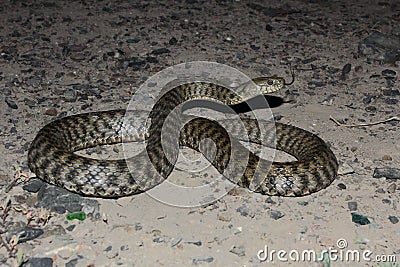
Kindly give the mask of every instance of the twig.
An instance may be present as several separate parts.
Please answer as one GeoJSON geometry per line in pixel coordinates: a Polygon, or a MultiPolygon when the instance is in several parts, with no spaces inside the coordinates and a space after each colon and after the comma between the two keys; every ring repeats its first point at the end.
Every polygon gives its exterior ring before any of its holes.
{"type": "Polygon", "coordinates": [[[395,120],[400,121],[400,117],[395,116],[384,120],[379,120],[379,121],[363,123],[355,124],[345,124],[341,123],[337,120],[331,116],[330,115],[330,120],[331,120],[337,124],[338,126],[349,127],[354,127],[369,126],[384,123],[395,120]]]}

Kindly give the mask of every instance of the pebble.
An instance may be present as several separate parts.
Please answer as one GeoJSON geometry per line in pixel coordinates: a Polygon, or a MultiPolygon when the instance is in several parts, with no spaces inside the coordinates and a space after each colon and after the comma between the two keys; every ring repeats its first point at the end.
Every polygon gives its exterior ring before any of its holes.
{"type": "Polygon", "coordinates": [[[72,224],[74,225],[71,225],[65,228],[66,230],[71,232],[72,231],[76,228],[76,225],[72,224]]]}
{"type": "Polygon", "coordinates": [[[351,70],[351,66],[352,67],[350,63],[346,63],[348,64],[345,64],[342,70],[341,79],[342,80],[347,80],[349,78],[349,74],[351,70]]]}
{"type": "Polygon", "coordinates": [[[44,113],[46,115],[51,116],[55,117],[53,116],[57,116],[58,112],[56,108],[51,108],[47,109],[44,113]]]}
{"type": "Polygon", "coordinates": [[[35,107],[36,106],[36,102],[35,101],[31,99],[25,98],[24,101],[25,105],[26,105],[31,108],[35,107]]]}
{"type": "Polygon", "coordinates": [[[383,177],[391,179],[400,179],[400,169],[387,167],[382,167],[384,168],[375,168],[373,175],[373,178],[381,178],[383,177]]]}
{"type": "Polygon", "coordinates": [[[347,188],[345,184],[344,183],[340,183],[337,185],[339,190],[345,190],[347,188]]]}
{"type": "Polygon", "coordinates": [[[166,48],[158,48],[160,49],[156,49],[151,52],[151,54],[156,55],[158,55],[166,53],[170,53],[170,50],[166,48]]]}
{"type": "Polygon", "coordinates": [[[176,45],[178,41],[177,40],[175,37],[173,37],[169,40],[169,44],[172,45],[176,45]]]}
{"type": "Polygon", "coordinates": [[[393,183],[389,185],[388,188],[388,193],[395,193],[397,187],[396,183],[393,183]]]}
{"type": "Polygon", "coordinates": [[[32,193],[37,193],[44,184],[44,182],[42,180],[38,179],[31,179],[28,183],[22,186],[23,190],[25,190],[32,193]]]}
{"type": "Polygon", "coordinates": [[[270,24],[266,24],[266,28],[265,26],[266,31],[267,31],[271,32],[273,29],[273,28],[270,24]]]}
{"type": "Polygon", "coordinates": [[[230,222],[232,218],[229,214],[228,212],[221,212],[220,214],[219,212],[217,216],[218,220],[226,222],[230,222]]]}
{"type": "Polygon", "coordinates": [[[5,101],[8,106],[13,109],[18,109],[18,106],[14,101],[7,98],[6,97],[5,101]]]}
{"type": "Polygon", "coordinates": [[[399,221],[398,217],[394,216],[389,216],[388,218],[392,224],[397,224],[399,221]]]}
{"type": "Polygon", "coordinates": [[[214,258],[211,256],[206,256],[204,257],[197,257],[192,260],[192,264],[195,265],[197,265],[203,263],[210,263],[214,261],[214,258]]]}
{"type": "Polygon", "coordinates": [[[265,201],[265,203],[270,204],[276,204],[276,202],[271,198],[273,197],[267,197],[265,201]]]}
{"type": "Polygon", "coordinates": [[[338,175],[342,175],[353,174],[355,172],[353,167],[349,164],[344,162],[340,162],[339,164],[338,175]]]}
{"type": "MultiPolygon", "coordinates": [[[[41,187],[38,193],[38,201],[36,205],[39,208],[43,207],[49,209],[54,212],[61,214],[63,214],[67,211],[72,212],[78,211],[82,211],[83,206],[95,206],[94,212],[98,213],[99,209],[99,202],[94,199],[85,198],[77,194],[72,193],[62,188],[54,186],[49,186],[41,187]]],[[[87,214],[90,215],[96,215],[94,214],[87,214]]]]}
{"type": "Polygon", "coordinates": [[[396,71],[390,70],[391,69],[386,69],[381,72],[382,76],[387,77],[395,77],[397,75],[396,71]]]}
{"type": "Polygon", "coordinates": [[[354,198],[350,195],[346,195],[345,200],[346,201],[352,200],[354,198]]]}
{"type": "Polygon", "coordinates": [[[51,225],[47,226],[45,230],[46,230],[43,236],[43,238],[46,237],[56,235],[64,235],[66,234],[66,230],[60,225],[58,224],[56,225],[51,225]]]}
{"type": "Polygon", "coordinates": [[[302,206],[306,206],[310,203],[307,201],[300,201],[296,203],[299,205],[302,206]]]}
{"type": "Polygon", "coordinates": [[[393,64],[397,61],[400,56],[400,49],[394,49],[394,47],[400,47],[400,37],[396,35],[392,35],[380,33],[381,32],[374,31],[367,37],[359,43],[358,47],[358,51],[359,55],[367,57],[367,62],[375,61],[381,64],[384,63],[389,64],[393,64]]]}
{"type": "Polygon", "coordinates": [[[77,95],[78,97],[77,91],[73,89],[67,89],[64,93],[64,100],[67,102],[75,102],[77,99],[77,95]]]}
{"type": "Polygon", "coordinates": [[[348,207],[350,211],[356,211],[358,207],[357,202],[353,201],[349,201],[351,202],[348,202],[348,207]]]}
{"type": "Polygon", "coordinates": [[[18,243],[22,243],[35,239],[43,234],[44,232],[43,230],[39,228],[26,227],[23,227],[14,229],[8,231],[6,238],[7,242],[9,242],[14,235],[19,236],[18,243]]]}
{"type": "Polygon", "coordinates": [[[230,252],[237,255],[241,257],[245,256],[245,249],[243,245],[239,246],[234,246],[230,249],[229,253],[230,252]]]}
{"type": "Polygon", "coordinates": [[[136,43],[140,42],[141,39],[139,38],[129,38],[131,39],[127,39],[126,42],[129,43],[136,43]]]}
{"type": "Polygon", "coordinates": [[[273,218],[271,219],[277,220],[285,216],[285,214],[283,212],[275,210],[273,210],[269,211],[269,213],[270,218],[273,218]]]}
{"type": "Polygon", "coordinates": [[[252,209],[244,205],[243,205],[238,208],[237,207],[237,212],[239,212],[242,216],[249,217],[253,218],[255,215],[255,211],[252,209]]]}
{"type": "Polygon", "coordinates": [[[21,267],[51,267],[53,266],[53,262],[52,258],[45,257],[47,258],[31,258],[27,259],[27,261],[22,264],[21,267]]]}

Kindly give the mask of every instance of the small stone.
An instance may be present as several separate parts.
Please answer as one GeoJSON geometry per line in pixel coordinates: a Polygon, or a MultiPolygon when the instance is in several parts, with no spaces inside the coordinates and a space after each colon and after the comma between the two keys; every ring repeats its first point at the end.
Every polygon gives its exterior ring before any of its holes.
{"type": "Polygon", "coordinates": [[[342,70],[341,79],[344,80],[348,79],[350,71],[351,71],[351,65],[352,64],[349,63],[345,64],[342,70]]]}
{"type": "Polygon", "coordinates": [[[357,209],[357,205],[358,207],[357,202],[353,201],[349,201],[351,202],[348,202],[348,207],[350,211],[356,211],[357,209]]]}
{"type": "Polygon", "coordinates": [[[214,258],[210,256],[205,256],[207,257],[197,257],[192,260],[192,264],[195,265],[201,264],[202,263],[210,263],[214,261],[214,258]]]}
{"type": "Polygon", "coordinates": [[[346,195],[345,200],[345,201],[349,201],[353,199],[354,198],[350,195],[346,195]]]}
{"type": "Polygon", "coordinates": [[[389,216],[388,218],[392,224],[397,224],[399,221],[398,217],[394,216],[389,216]]]}
{"type": "Polygon", "coordinates": [[[381,72],[382,76],[387,77],[395,77],[397,73],[395,73],[397,72],[389,69],[386,69],[381,72]]]}
{"type": "Polygon", "coordinates": [[[6,97],[5,101],[8,106],[13,109],[18,109],[18,107],[16,103],[14,101],[7,98],[6,97]]]}
{"type": "Polygon", "coordinates": [[[310,203],[306,201],[300,201],[296,203],[299,205],[302,206],[306,206],[310,203]]]}
{"type": "Polygon", "coordinates": [[[384,155],[382,158],[382,160],[388,161],[392,161],[392,157],[388,155],[384,155]]]}
{"type": "Polygon", "coordinates": [[[283,212],[275,210],[271,210],[270,212],[269,210],[269,214],[272,219],[277,220],[285,216],[285,214],[283,212]]]}
{"type": "Polygon", "coordinates": [[[351,213],[352,218],[352,222],[362,225],[366,225],[371,223],[370,222],[369,219],[365,216],[364,215],[353,212],[354,213],[351,213]]]}
{"type": "Polygon", "coordinates": [[[229,214],[230,213],[224,212],[222,212],[217,215],[218,220],[226,222],[230,222],[232,218],[229,214]]]}
{"type": "Polygon", "coordinates": [[[49,108],[51,109],[47,109],[44,113],[44,114],[49,116],[53,116],[53,117],[57,115],[58,112],[56,108],[49,108]]]}
{"type": "Polygon", "coordinates": [[[140,223],[136,223],[134,227],[135,231],[139,231],[143,229],[142,225],[140,223]]]}
{"type": "Polygon", "coordinates": [[[175,37],[173,37],[169,40],[169,44],[172,45],[176,45],[178,41],[177,40],[175,37]]]}
{"type": "Polygon", "coordinates": [[[129,250],[129,246],[127,245],[122,245],[120,248],[121,251],[125,251],[129,250]]]}
{"type": "Polygon", "coordinates": [[[274,29],[273,28],[270,24],[266,24],[266,25],[265,29],[270,32],[274,29]]]}
{"type": "Polygon", "coordinates": [[[76,225],[72,224],[74,225],[71,225],[65,228],[67,231],[73,231],[76,227],[76,225]]]}
{"type": "Polygon", "coordinates": [[[67,102],[75,102],[77,99],[77,91],[73,89],[67,89],[64,94],[64,100],[67,102]]]}
{"type": "Polygon", "coordinates": [[[25,97],[24,102],[28,107],[32,108],[36,106],[36,102],[35,101],[31,99],[26,98],[25,97]]]}
{"type": "Polygon", "coordinates": [[[273,197],[267,197],[265,201],[265,203],[270,204],[276,204],[276,202],[271,198],[273,197]]]}
{"type": "Polygon", "coordinates": [[[387,199],[382,199],[382,203],[385,204],[391,205],[389,204],[391,204],[391,200],[387,199]]]}
{"type": "Polygon", "coordinates": [[[43,236],[44,239],[44,237],[53,236],[57,235],[57,236],[61,235],[65,235],[66,233],[65,229],[60,225],[58,224],[56,225],[48,225],[50,226],[46,227],[46,230],[43,236]]]}
{"type": "Polygon", "coordinates": [[[381,178],[383,177],[391,179],[400,179],[400,169],[387,167],[382,167],[384,168],[375,168],[373,175],[374,178],[381,178]]]}
{"type": "Polygon", "coordinates": [[[27,261],[22,264],[22,267],[51,267],[53,266],[53,262],[52,258],[29,258],[27,261]]]}
{"type": "Polygon", "coordinates": [[[336,186],[338,186],[339,190],[345,190],[347,188],[345,184],[344,183],[340,183],[336,186]]]}
{"type": "Polygon", "coordinates": [[[37,193],[44,184],[42,180],[38,179],[32,179],[26,184],[22,186],[22,189],[29,192],[33,193],[37,193]]]}
{"type": "Polygon", "coordinates": [[[340,162],[339,164],[338,175],[344,175],[351,174],[355,172],[353,167],[349,164],[345,162],[340,162]]]}
{"type": "Polygon", "coordinates": [[[374,191],[377,193],[384,194],[385,192],[386,191],[382,188],[378,188],[378,189],[374,191]]]}
{"type": "Polygon", "coordinates": [[[237,255],[241,257],[245,256],[245,250],[244,245],[243,247],[242,245],[238,247],[234,246],[230,249],[230,252],[237,255]]]}
{"type": "Polygon", "coordinates": [[[393,183],[389,185],[388,188],[388,193],[395,193],[397,185],[396,187],[396,183],[393,183]]]}
{"type": "Polygon", "coordinates": [[[249,217],[253,218],[255,215],[255,211],[250,208],[244,205],[243,205],[238,208],[237,207],[237,212],[239,212],[242,216],[249,217]]]}
{"type": "Polygon", "coordinates": [[[39,228],[25,227],[21,227],[19,228],[13,229],[9,231],[8,232],[6,238],[7,242],[9,242],[14,235],[19,236],[18,243],[22,243],[35,239],[43,234],[44,232],[43,230],[39,228]]]}
{"type": "Polygon", "coordinates": [[[130,43],[136,43],[140,42],[141,39],[139,38],[130,38],[132,39],[127,39],[127,41],[125,42],[130,43]]]}
{"type": "Polygon", "coordinates": [[[166,53],[170,53],[170,50],[166,48],[158,48],[160,49],[156,49],[151,52],[151,54],[156,55],[158,55],[166,53]]]}

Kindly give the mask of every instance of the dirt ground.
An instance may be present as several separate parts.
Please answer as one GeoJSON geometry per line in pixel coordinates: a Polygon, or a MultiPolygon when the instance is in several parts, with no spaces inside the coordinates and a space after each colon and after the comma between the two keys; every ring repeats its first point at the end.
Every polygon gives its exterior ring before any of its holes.
{"type": "MultiPolygon", "coordinates": [[[[400,266],[400,181],[398,176],[377,178],[372,175],[377,168],[389,167],[394,172],[400,168],[399,93],[400,51],[400,2],[394,0],[372,1],[331,1],[307,0],[253,2],[188,0],[173,3],[169,1],[1,1],[0,15],[0,159],[0,231],[0,266],[287,266],[400,266]],[[311,195],[297,198],[273,197],[256,194],[246,189],[237,188],[215,202],[199,207],[184,208],[164,204],[145,193],[120,199],[82,198],[53,189],[56,197],[62,195],[74,200],[88,215],[87,220],[67,220],[66,215],[75,209],[52,209],[39,203],[49,189],[35,179],[27,164],[27,154],[30,144],[41,127],[56,118],[84,112],[126,108],[132,96],[145,81],[165,68],[190,61],[218,62],[236,69],[251,77],[278,75],[290,80],[290,66],[295,70],[295,83],[275,95],[280,102],[271,109],[275,119],[313,132],[329,143],[341,166],[340,175],[329,187],[311,195]],[[318,255],[324,250],[338,249],[339,260],[306,261],[295,259],[295,251],[314,250],[318,255]],[[377,124],[357,127],[339,126],[330,117],[343,124],[358,124],[394,119],[377,124]],[[364,225],[351,221],[354,212],[367,217],[370,223],[364,225]],[[349,251],[357,251],[361,256],[359,261],[347,261],[344,255],[349,251]],[[375,34],[381,37],[382,43],[365,40],[375,34]],[[35,194],[33,182],[42,188],[35,194]],[[265,248],[270,257],[263,260],[265,248]],[[281,255],[272,250],[288,252],[281,255]],[[362,258],[365,253],[371,260],[362,258]]],[[[184,183],[188,173],[175,171],[169,177],[184,183]]],[[[104,155],[103,148],[96,148],[87,153],[104,155]]],[[[217,172],[211,167],[204,172],[212,178],[217,172]]],[[[203,176],[192,175],[201,185],[203,176]]],[[[145,108],[148,102],[142,101],[137,109],[145,108]]]]}

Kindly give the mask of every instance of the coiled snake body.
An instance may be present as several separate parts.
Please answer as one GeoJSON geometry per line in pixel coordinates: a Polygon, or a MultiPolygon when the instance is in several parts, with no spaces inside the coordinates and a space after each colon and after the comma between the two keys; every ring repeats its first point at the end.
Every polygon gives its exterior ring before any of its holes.
{"type": "MultiPolygon", "coordinates": [[[[161,97],[155,105],[149,115],[150,121],[149,125],[135,125],[134,121],[127,123],[124,119],[127,114],[125,110],[117,110],[87,113],[65,117],[50,123],[41,129],[32,143],[28,153],[28,163],[31,170],[41,179],[80,194],[107,198],[127,196],[145,191],[163,182],[173,170],[180,146],[173,140],[173,136],[178,136],[180,144],[199,150],[201,141],[207,138],[212,139],[217,147],[215,157],[211,156],[211,152],[201,151],[224,176],[240,186],[247,187],[256,182],[255,192],[268,195],[299,196],[310,194],[327,187],[336,177],[338,166],[336,158],[325,142],[315,135],[302,129],[281,123],[269,124],[251,119],[242,118],[250,142],[261,143],[260,128],[264,127],[265,133],[263,139],[267,145],[271,145],[296,157],[298,161],[288,162],[269,162],[244,149],[236,139],[230,140],[228,133],[232,133],[237,139],[243,139],[236,126],[227,120],[223,123],[225,130],[216,122],[202,118],[194,118],[181,129],[180,124],[181,113],[172,111],[179,105],[188,100],[199,99],[208,99],[228,105],[236,104],[245,101],[228,88],[211,83],[195,82],[176,86],[161,97]],[[98,145],[133,141],[147,139],[146,149],[132,158],[117,160],[100,160],[78,156],[75,151],[98,145]],[[244,159],[234,163],[234,168],[228,166],[232,158],[244,159]]],[[[279,90],[285,85],[283,78],[261,78],[254,80],[260,92],[265,94],[279,90]]],[[[238,91],[245,91],[247,85],[242,85],[238,91]]]]}

